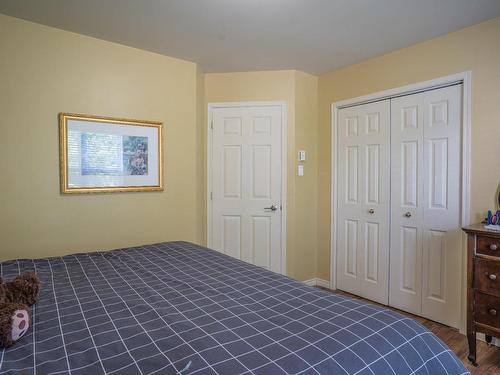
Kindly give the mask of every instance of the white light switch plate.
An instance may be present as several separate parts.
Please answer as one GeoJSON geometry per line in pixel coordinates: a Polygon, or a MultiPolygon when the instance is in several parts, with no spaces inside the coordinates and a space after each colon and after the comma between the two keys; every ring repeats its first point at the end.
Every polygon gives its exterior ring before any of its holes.
{"type": "Polygon", "coordinates": [[[304,176],[304,166],[302,165],[298,165],[298,176],[304,176]]]}

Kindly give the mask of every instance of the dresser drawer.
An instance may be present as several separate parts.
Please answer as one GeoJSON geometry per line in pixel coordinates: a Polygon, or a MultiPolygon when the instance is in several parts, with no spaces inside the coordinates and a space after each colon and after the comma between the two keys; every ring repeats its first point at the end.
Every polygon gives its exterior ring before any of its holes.
{"type": "Polygon", "coordinates": [[[475,298],[474,317],[476,322],[479,323],[485,324],[492,327],[500,328],[500,298],[488,295],[478,292],[475,293],[475,298]]]}
{"type": "Polygon", "coordinates": [[[500,257],[500,239],[494,237],[478,235],[476,245],[476,253],[488,255],[493,256],[500,257]]]}
{"type": "Polygon", "coordinates": [[[500,298],[500,262],[489,260],[475,258],[474,263],[474,288],[477,290],[493,294],[497,294],[500,298]]]}

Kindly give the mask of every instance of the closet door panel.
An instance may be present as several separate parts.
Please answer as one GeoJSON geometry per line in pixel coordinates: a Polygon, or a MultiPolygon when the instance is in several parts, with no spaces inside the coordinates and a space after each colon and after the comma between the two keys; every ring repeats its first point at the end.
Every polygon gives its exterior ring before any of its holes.
{"type": "Polygon", "coordinates": [[[423,195],[423,94],[415,94],[391,100],[391,223],[390,246],[390,288],[389,305],[417,314],[421,314],[422,278],[422,227],[423,209],[422,205],[423,195]]]}
{"type": "Polygon", "coordinates": [[[424,201],[423,236],[423,285],[422,314],[426,317],[458,328],[460,316],[461,256],[460,205],[460,169],[461,91],[461,85],[426,92],[424,99],[424,186],[423,197],[424,201]]]}
{"type": "Polygon", "coordinates": [[[338,215],[337,232],[338,236],[337,245],[337,281],[339,289],[355,294],[360,294],[360,284],[358,276],[358,255],[360,251],[360,227],[361,203],[360,199],[361,193],[361,175],[360,162],[361,150],[359,127],[360,116],[353,108],[338,111],[338,135],[339,139],[338,150],[338,179],[339,183],[338,192],[338,215]]]}
{"type": "Polygon", "coordinates": [[[390,305],[437,321],[455,327],[459,327],[461,274],[460,213],[460,170],[461,86],[457,85],[402,97],[391,100],[391,198],[390,305]]]}
{"type": "Polygon", "coordinates": [[[337,270],[337,284],[338,288],[384,304],[388,304],[389,232],[389,204],[390,194],[388,185],[390,156],[389,142],[390,138],[390,104],[387,100],[379,102],[343,109],[338,112],[338,156],[339,162],[338,181],[337,270]]]}

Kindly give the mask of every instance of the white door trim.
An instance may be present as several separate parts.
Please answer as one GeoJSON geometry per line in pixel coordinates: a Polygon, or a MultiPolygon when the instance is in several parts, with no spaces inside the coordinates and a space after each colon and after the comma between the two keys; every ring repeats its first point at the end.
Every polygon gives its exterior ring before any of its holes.
{"type": "Polygon", "coordinates": [[[207,228],[207,246],[211,248],[212,244],[211,232],[212,228],[212,201],[211,197],[212,189],[212,134],[213,110],[219,108],[251,107],[260,106],[280,106],[282,115],[281,134],[282,149],[281,172],[282,176],[281,201],[282,210],[281,213],[282,217],[281,224],[281,273],[286,276],[286,248],[287,208],[287,151],[287,120],[286,116],[287,110],[287,105],[286,101],[250,101],[248,102],[226,102],[208,103],[207,130],[207,228]]]}
{"type": "MultiPolygon", "coordinates": [[[[338,110],[343,107],[357,105],[414,93],[427,90],[446,86],[456,83],[463,83],[462,124],[462,128],[461,132],[462,140],[461,156],[462,154],[461,189],[461,225],[465,226],[470,224],[470,145],[471,123],[471,71],[464,72],[442,77],[397,88],[390,89],[375,93],[332,103],[331,108],[331,253],[330,276],[330,289],[336,289],[336,262],[337,252],[336,248],[337,236],[337,159],[338,161],[337,153],[338,149],[337,144],[338,139],[337,134],[337,122],[338,110]]],[[[463,243],[461,256],[463,260],[462,269],[462,275],[465,275],[466,265],[465,250],[466,246],[465,239],[463,235],[463,243]]],[[[461,321],[465,322],[464,309],[463,309],[465,281],[462,276],[462,299],[461,303],[462,311],[462,317],[461,321]]]]}

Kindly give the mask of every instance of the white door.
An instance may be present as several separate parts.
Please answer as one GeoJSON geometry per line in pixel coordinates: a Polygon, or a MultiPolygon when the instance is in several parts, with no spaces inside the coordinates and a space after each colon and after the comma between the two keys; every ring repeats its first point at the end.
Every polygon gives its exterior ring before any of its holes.
{"type": "Polygon", "coordinates": [[[394,99],[391,102],[391,166],[392,214],[390,268],[391,277],[389,302],[391,306],[415,313],[454,327],[459,327],[460,308],[459,303],[461,285],[460,198],[460,174],[461,84],[394,99]]]}
{"type": "Polygon", "coordinates": [[[282,106],[278,105],[218,107],[212,109],[211,178],[211,229],[209,246],[235,258],[281,273],[282,269],[281,235],[282,225],[282,120],[282,106]]]}
{"type": "Polygon", "coordinates": [[[424,94],[416,94],[393,99],[391,105],[391,225],[391,237],[390,268],[391,276],[389,304],[400,309],[417,314],[421,314],[422,278],[422,229],[421,225],[423,217],[423,135],[424,109],[423,102],[424,94]]]}
{"type": "Polygon", "coordinates": [[[338,238],[337,279],[337,287],[342,290],[356,294],[383,304],[388,304],[389,262],[389,215],[390,187],[389,183],[390,171],[390,100],[341,109],[338,113],[338,211],[337,234],[338,238]]]}

